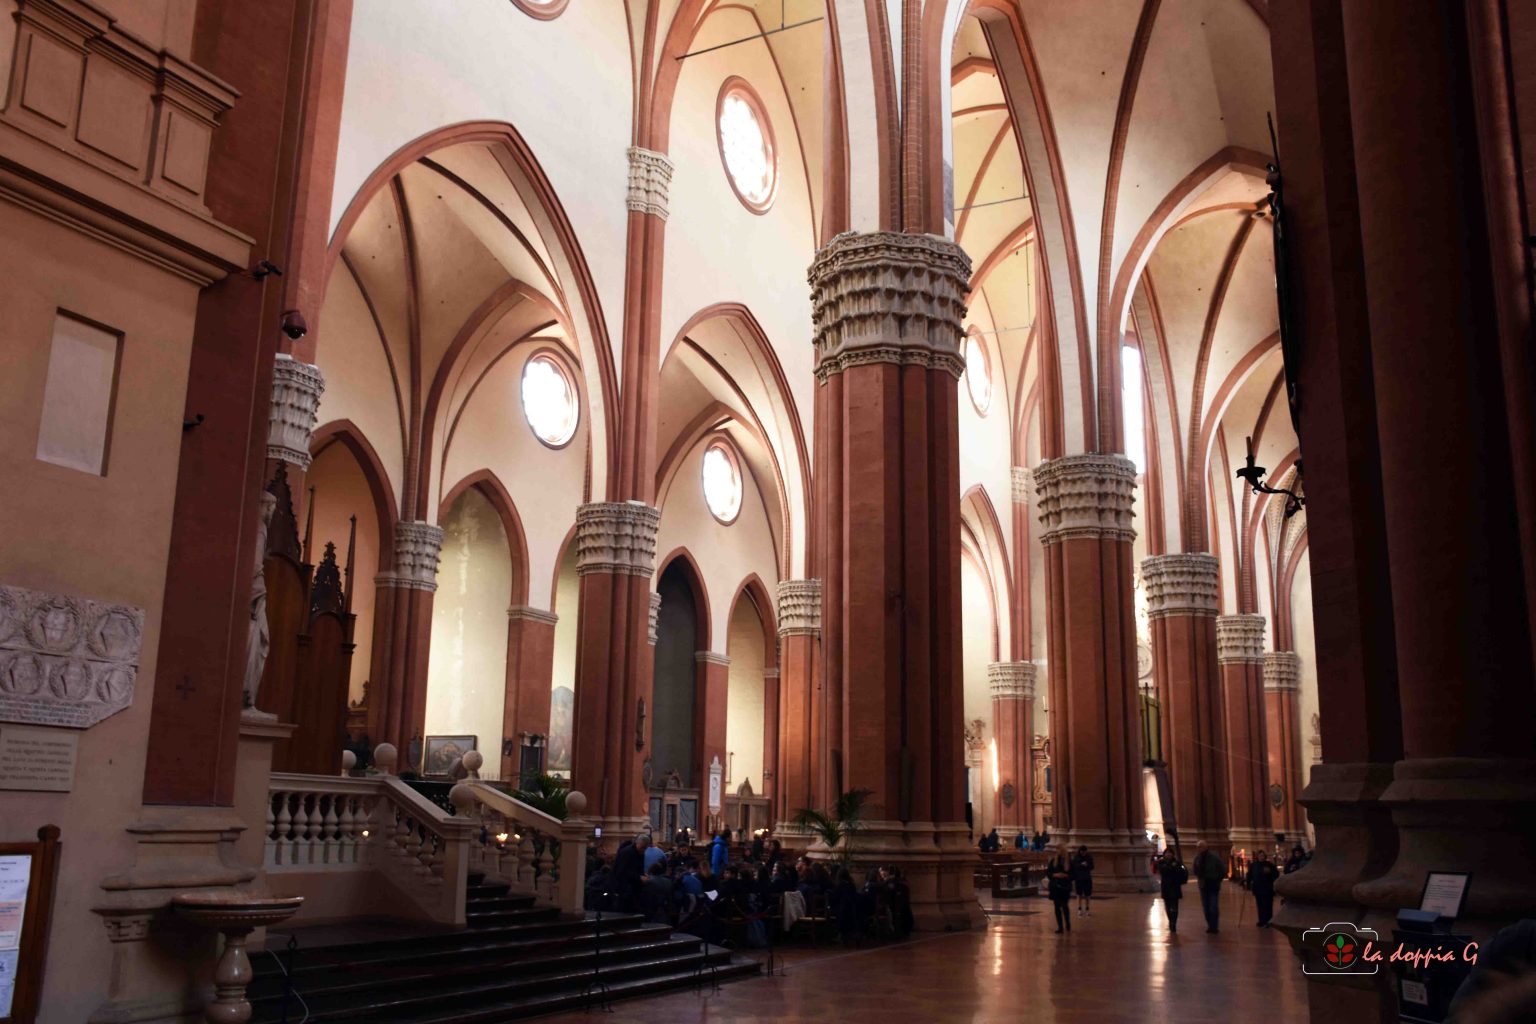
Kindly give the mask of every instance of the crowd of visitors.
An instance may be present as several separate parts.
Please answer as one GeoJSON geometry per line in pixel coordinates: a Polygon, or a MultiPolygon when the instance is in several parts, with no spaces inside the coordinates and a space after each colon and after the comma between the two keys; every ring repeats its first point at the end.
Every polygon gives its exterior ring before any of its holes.
{"type": "Polygon", "coordinates": [[[860,886],[849,868],[800,857],[792,861],[777,840],[767,841],[760,837],[736,852],[723,832],[700,850],[680,840],[664,851],[646,833],[621,843],[610,861],[594,854],[589,860],[584,904],[589,911],[641,913],[648,922],[666,924],[717,944],[761,947],[778,942],[796,919],[833,927],[841,940],[851,944],[866,937],[905,938],[913,929],[910,889],[897,867],[881,866],[868,869],[860,886]]]}

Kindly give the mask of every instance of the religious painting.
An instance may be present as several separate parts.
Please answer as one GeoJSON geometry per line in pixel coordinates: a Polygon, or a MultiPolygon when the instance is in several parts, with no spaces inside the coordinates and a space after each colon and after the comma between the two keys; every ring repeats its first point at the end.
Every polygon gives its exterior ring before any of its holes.
{"type": "Polygon", "coordinates": [[[547,770],[552,773],[570,773],[572,765],[571,751],[573,736],[574,712],[574,691],[568,686],[555,686],[552,692],[550,726],[548,741],[547,770]]]}
{"type": "Polygon", "coordinates": [[[477,736],[426,736],[422,766],[423,775],[446,775],[450,770],[455,760],[472,750],[476,749],[477,736]]]}

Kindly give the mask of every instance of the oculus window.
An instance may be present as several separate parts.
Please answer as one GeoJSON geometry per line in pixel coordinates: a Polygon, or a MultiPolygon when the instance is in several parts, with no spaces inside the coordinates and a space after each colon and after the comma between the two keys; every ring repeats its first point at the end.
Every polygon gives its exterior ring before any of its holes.
{"type": "Polygon", "coordinates": [[[579,400],[573,377],[560,359],[548,352],[540,352],[529,359],[524,368],[520,388],[523,411],[532,431],[547,446],[558,448],[568,443],[574,435],[579,419],[579,400]]]}
{"type": "Polygon", "coordinates": [[[963,353],[965,368],[963,377],[970,398],[978,414],[985,415],[989,407],[992,390],[989,359],[981,339],[975,334],[968,334],[964,342],[963,353]]]}
{"type": "Polygon", "coordinates": [[[747,208],[755,213],[764,213],[772,203],[777,185],[777,163],[773,137],[767,116],[759,99],[741,79],[730,79],[722,88],[717,107],[718,141],[726,175],[738,197],[747,208]]]}
{"type": "Polygon", "coordinates": [[[741,508],[743,492],[743,482],[738,458],[730,446],[722,440],[713,441],[706,449],[701,464],[701,482],[705,501],[712,515],[720,522],[728,525],[736,520],[741,508]]]}

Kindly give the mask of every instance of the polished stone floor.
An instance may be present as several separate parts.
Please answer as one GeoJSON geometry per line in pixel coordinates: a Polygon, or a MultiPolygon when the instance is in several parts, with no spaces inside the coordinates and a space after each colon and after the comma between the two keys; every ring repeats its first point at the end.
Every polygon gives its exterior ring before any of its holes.
{"type": "Polygon", "coordinates": [[[1161,901],[1152,896],[1124,895],[1095,899],[1089,919],[1074,918],[1071,934],[1056,936],[1049,904],[1037,898],[983,903],[984,909],[1007,912],[989,915],[984,932],[920,935],[909,942],[855,950],[788,950],[785,974],[726,984],[717,992],[689,992],[614,1004],[614,1014],[572,1014],[547,1018],[554,1021],[717,1022],[842,1021],[851,1024],[890,1024],[895,1021],[996,1022],[1127,1024],[1305,1020],[1305,994],[1300,970],[1281,934],[1256,927],[1252,898],[1233,886],[1223,896],[1221,933],[1207,935],[1192,885],[1175,935],[1169,935],[1161,901]]]}

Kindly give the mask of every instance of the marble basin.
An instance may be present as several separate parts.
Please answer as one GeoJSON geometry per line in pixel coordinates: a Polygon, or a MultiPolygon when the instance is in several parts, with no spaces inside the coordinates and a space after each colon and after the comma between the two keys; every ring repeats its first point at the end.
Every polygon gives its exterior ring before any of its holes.
{"type": "Polygon", "coordinates": [[[193,893],[178,894],[171,902],[177,915],[193,923],[219,930],[262,927],[276,924],[288,919],[299,910],[304,900],[301,896],[261,897],[238,893],[193,893]]]}

